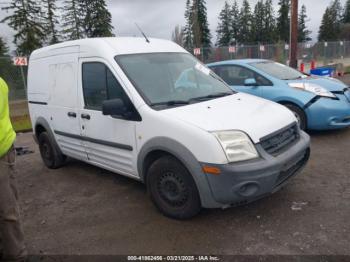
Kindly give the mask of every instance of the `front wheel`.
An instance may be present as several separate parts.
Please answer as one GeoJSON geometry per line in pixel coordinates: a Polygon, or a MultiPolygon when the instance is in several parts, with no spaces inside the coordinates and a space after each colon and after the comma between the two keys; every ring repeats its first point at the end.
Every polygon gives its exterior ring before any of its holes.
{"type": "Polygon", "coordinates": [[[285,106],[294,113],[295,117],[296,117],[301,130],[305,130],[306,128],[307,123],[306,116],[303,110],[297,106],[290,104],[284,104],[284,106],[285,106]]]}
{"type": "Polygon", "coordinates": [[[148,170],[147,181],[147,187],[153,202],[160,211],[166,216],[177,219],[188,219],[198,214],[201,209],[201,204],[199,194],[195,183],[191,175],[181,162],[171,156],[163,156],[154,162],[148,170]]]}

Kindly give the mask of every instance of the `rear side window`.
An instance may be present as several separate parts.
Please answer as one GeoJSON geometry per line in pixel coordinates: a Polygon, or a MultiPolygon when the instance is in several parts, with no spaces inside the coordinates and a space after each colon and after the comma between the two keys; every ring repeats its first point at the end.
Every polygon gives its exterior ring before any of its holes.
{"type": "Polygon", "coordinates": [[[89,62],[87,63],[83,63],[82,67],[83,89],[84,98],[85,104],[85,108],[89,109],[98,110],[102,110],[102,105],[103,101],[117,98],[121,99],[125,101],[126,96],[120,84],[116,79],[112,73],[105,64],[98,62],[89,62]]]}
{"type": "Polygon", "coordinates": [[[233,86],[244,86],[245,80],[250,78],[255,79],[258,85],[261,86],[271,86],[272,84],[269,80],[257,73],[247,68],[240,66],[233,65],[230,65],[226,66],[217,66],[212,68],[214,72],[222,78],[228,85],[233,86]]]}

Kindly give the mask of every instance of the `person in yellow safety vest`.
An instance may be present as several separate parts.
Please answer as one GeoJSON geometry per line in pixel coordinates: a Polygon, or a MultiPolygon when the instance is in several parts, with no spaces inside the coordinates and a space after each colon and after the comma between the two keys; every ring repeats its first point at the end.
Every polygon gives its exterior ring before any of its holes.
{"type": "Polygon", "coordinates": [[[18,198],[14,174],[14,170],[16,155],[14,147],[14,143],[16,135],[11,123],[9,114],[8,93],[8,87],[4,80],[0,77],[0,245],[2,246],[2,250],[0,250],[0,261],[25,261],[26,255],[23,233],[20,222],[20,216],[18,204],[17,205],[18,198]]]}

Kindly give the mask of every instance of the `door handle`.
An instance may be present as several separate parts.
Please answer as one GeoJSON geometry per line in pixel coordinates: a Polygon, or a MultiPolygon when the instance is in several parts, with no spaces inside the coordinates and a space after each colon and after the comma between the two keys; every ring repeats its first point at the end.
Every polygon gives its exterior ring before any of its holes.
{"type": "Polygon", "coordinates": [[[89,114],[81,114],[81,118],[84,119],[90,120],[91,118],[89,114]]]}
{"type": "Polygon", "coordinates": [[[71,117],[76,118],[76,116],[77,116],[75,112],[69,112],[67,113],[68,117],[71,117]]]}

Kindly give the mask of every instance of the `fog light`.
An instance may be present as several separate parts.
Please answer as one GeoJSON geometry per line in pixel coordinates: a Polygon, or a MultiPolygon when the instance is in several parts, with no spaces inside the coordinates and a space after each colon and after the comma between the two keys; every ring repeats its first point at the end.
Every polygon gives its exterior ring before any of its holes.
{"type": "Polygon", "coordinates": [[[237,193],[242,196],[247,197],[253,196],[254,195],[258,192],[259,188],[259,187],[258,183],[254,182],[248,182],[239,186],[238,191],[237,193]]]}

